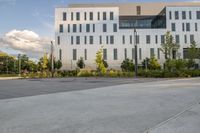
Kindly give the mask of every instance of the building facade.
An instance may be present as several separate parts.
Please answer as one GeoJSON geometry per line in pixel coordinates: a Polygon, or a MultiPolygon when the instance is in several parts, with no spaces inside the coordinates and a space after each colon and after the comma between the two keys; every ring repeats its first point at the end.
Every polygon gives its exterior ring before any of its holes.
{"type": "Polygon", "coordinates": [[[174,38],[176,43],[180,44],[180,49],[173,54],[173,58],[186,58],[187,50],[193,40],[200,46],[200,3],[193,3],[150,3],[116,4],[73,4],[66,7],[57,7],[55,10],[55,45],[54,54],[57,60],[61,60],[63,65],[62,69],[75,69],[78,59],[83,58],[87,68],[94,69],[96,68],[95,61],[96,52],[101,48],[103,48],[103,57],[108,63],[110,68],[119,69],[123,60],[127,58],[134,60],[135,58],[135,53],[134,44],[136,43],[138,47],[138,62],[141,63],[143,59],[155,56],[161,64],[166,60],[160,49],[162,44],[165,40],[164,36],[168,30],[170,31],[174,38]],[[137,36],[134,35],[134,29],[136,29],[137,36]]]}

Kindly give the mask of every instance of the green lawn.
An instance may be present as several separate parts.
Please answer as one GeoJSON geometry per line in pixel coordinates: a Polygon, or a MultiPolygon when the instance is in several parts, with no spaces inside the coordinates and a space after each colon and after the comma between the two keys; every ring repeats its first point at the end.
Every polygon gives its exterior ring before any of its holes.
{"type": "Polygon", "coordinates": [[[19,75],[17,74],[0,74],[0,77],[17,77],[19,75]]]}

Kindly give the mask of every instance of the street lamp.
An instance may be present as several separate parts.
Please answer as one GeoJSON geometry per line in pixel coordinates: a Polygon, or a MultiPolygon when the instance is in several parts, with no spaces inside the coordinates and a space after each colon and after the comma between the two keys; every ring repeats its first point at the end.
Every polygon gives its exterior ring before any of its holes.
{"type": "Polygon", "coordinates": [[[53,75],[54,69],[54,62],[53,57],[54,59],[53,54],[53,41],[51,41],[51,65],[52,77],[55,75],[53,75]]]}
{"type": "Polygon", "coordinates": [[[18,54],[18,67],[19,77],[21,77],[21,54],[18,54]]]}
{"type": "Polygon", "coordinates": [[[135,27],[134,29],[134,39],[135,53],[135,77],[137,77],[138,73],[138,61],[137,58],[138,60],[137,53],[137,32],[135,27]]]}

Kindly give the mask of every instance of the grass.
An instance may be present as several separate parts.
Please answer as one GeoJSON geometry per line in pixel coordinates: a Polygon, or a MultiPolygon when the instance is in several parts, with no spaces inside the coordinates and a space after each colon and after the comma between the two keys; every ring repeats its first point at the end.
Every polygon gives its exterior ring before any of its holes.
{"type": "Polygon", "coordinates": [[[0,77],[18,77],[18,74],[0,74],[0,77]]]}

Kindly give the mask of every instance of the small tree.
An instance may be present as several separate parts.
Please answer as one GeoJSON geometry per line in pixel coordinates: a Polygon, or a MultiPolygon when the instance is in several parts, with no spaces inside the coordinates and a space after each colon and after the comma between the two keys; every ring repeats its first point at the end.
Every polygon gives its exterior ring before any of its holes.
{"type": "Polygon", "coordinates": [[[161,48],[162,46],[161,50],[165,56],[166,59],[172,59],[172,56],[173,52],[178,50],[180,46],[175,42],[173,37],[169,31],[165,34],[165,39],[164,43],[161,44],[161,48]]]}
{"type": "Polygon", "coordinates": [[[81,69],[85,68],[85,64],[83,58],[81,56],[80,58],[77,62],[77,66],[81,69]]]}
{"type": "Polygon", "coordinates": [[[59,60],[55,62],[54,68],[58,70],[62,67],[62,62],[59,60]]]}
{"type": "Polygon", "coordinates": [[[195,59],[198,59],[200,55],[200,50],[198,49],[195,41],[193,41],[188,49],[188,60],[189,58],[187,65],[188,63],[187,67],[188,65],[188,68],[193,68],[195,64],[195,59]]]}
{"type": "Polygon", "coordinates": [[[103,63],[105,67],[106,68],[110,67],[109,66],[107,62],[108,61],[103,60],[103,63]]]}
{"type": "Polygon", "coordinates": [[[142,62],[141,65],[142,63],[142,68],[145,69],[150,69],[150,59],[149,58],[145,58],[142,62]]]}
{"type": "Polygon", "coordinates": [[[123,60],[122,65],[121,63],[121,67],[122,71],[129,72],[133,72],[134,71],[134,67],[133,60],[131,60],[127,58],[128,59],[123,60]]]}
{"type": "Polygon", "coordinates": [[[98,52],[97,50],[96,56],[95,63],[96,61],[97,71],[102,75],[104,75],[106,72],[106,68],[104,64],[103,57],[103,49],[101,48],[98,52]]]}
{"type": "Polygon", "coordinates": [[[155,57],[154,55],[153,57],[151,57],[149,62],[150,68],[150,69],[155,70],[162,68],[161,67],[158,61],[155,57]]]}

